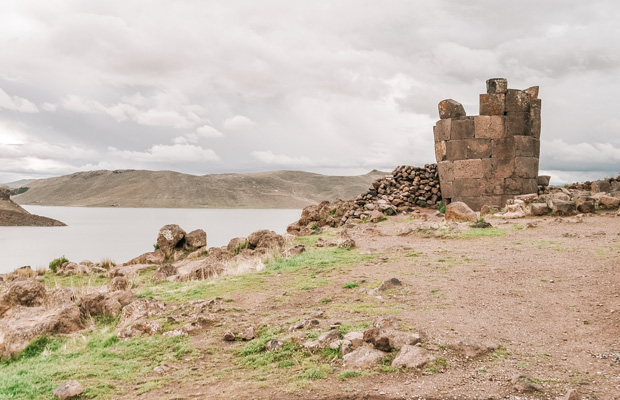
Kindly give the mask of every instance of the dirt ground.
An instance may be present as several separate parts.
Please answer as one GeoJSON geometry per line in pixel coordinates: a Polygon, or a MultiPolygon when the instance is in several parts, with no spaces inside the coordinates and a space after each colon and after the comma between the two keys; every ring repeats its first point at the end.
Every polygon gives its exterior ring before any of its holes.
{"type": "Polygon", "coordinates": [[[221,333],[224,329],[245,324],[279,326],[295,318],[323,311],[319,319],[322,330],[339,323],[372,323],[381,316],[391,315],[397,318],[402,326],[421,335],[423,346],[448,362],[440,371],[404,370],[393,372],[370,371],[352,379],[338,380],[338,372],[345,370],[341,360],[333,360],[334,374],[293,388],[278,378],[253,379],[253,370],[226,369],[233,361],[219,353],[204,353],[190,365],[172,364],[173,371],[184,371],[182,380],[171,382],[142,396],[127,392],[126,398],[205,399],[209,398],[274,399],[564,399],[569,390],[577,390],[577,399],[620,399],[620,217],[613,213],[560,218],[547,217],[506,220],[487,217],[487,221],[502,231],[504,235],[467,238],[436,237],[432,224],[442,219],[423,213],[396,216],[378,224],[359,224],[348,229],[358,251],[375,255],[372,259],[332,272],[328,283],[309,290],[288,290],[285,273],[270,276],[266,285],[259,291],[231,293],[235,312],[226,313],[218,326],[192,338],[192,345],[199,348],[235,346],[222,340],[221,333]],[[449,346],[459,342],[499,346],[499,350],[470,359],[449,346]],[[403,285],[387,292],[369,292],[381,282],[394,277],[403,285]],[[342,286],[349,282],[359,282],[359,287],[347,289],[342,286]],[[530,391],[515,386],[516,380],[530,386],[530,391]],[[327,305],[320,301],[326,298],[332,299],[327,305]]]}

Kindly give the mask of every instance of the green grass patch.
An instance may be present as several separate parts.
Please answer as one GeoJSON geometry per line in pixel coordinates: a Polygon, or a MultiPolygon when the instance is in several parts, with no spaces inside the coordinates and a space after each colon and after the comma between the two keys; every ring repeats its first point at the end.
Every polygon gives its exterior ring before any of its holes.
{"type": "Polygon", "coordinates": [[[322,268],[330,266],[346,266],[353,265],[359,262],[373,259],[375,255],[369,254],[360,254],[357,250],[353,250],[334,248],[327,248],[323,249],[315,249],[287,258],[283,258],[277,257],[272,260],[266,262],[266,271],[297,271],[303,268],[322,268]]]}
{"type": "Polygon", "coordinates": [[[59,267],[63,265],[65,263],[70,261],[63,255],[62,257],[57,258],[53,260],[49,263],[49,268],[52,272],[56,273],[58,268],[59,267]]]}
{"type": "Polygon", "coordinates": [[[346,289],[350,289],[355,288],[359,286],[359,283],[357,282],[346,282],[343,287],[346,289]]]}
{"type": "Polygon", "coordinates": [[[495,237],[504,236],[505,232],[502,228],[492,227],[490,228],[472,228],[466,231],[461,232],[457,234],[457,238],[464,239],[473,239],[481,237],[495,237]]]}
{"type": "Polygon", "coordinates": [[[424,372],[429,373],[436,373],[443,372],[446,368],[448,364],[447,360],[444,358],[437,358],[430,363],[425,367],[424,372]]]}
{"type": "Polygon", "coordinates": [[[332,309],[339,310],[343,310],[358,314],[376,315],[387,314],[398,314],[402,312],[402,308],[398,306],[390,307],[380,307],[377,305],[369,303],[352,303],[350,304],[336,304],[329,307],[332,309]]]}
{"type": "Polygon", "coordinates": [[[370,323],[364,323],[352,324],[344,323],[346,324],[342,324],[338,327],[339,333],[340,331],[341,336],[343,336],[350,332],[356,332],[354,331],[362,332],[366,330],[370,327],[370,323]]]}
{"type": "MultiPolygon", "coordinates": [[[[187,337],[179,337],[169,338],[158,335],[118,342],[115,331],[103,321],[96,321],[92,331],[81,336],[66,339],[44,337],[33,341],[16,359],[5,361],[0,364],[0,399],[51,399],[53,390],[60,384],[71,379],[79,380],[86,389],[82,398],[109,398],[122,393],[118,392],[124,384],[130,384],[149,374],[152,368],[167,359],[183,359],[192,353],[187,337]]],[[[151,390],[148,385],[141,390],[151,390]]]]}
{"type": "Polygon", "coordinates": [[[341,372],[338,376],[339,381],[344,381],[348,379],[358,377],[363,375],[363,372],[359,371],[351,370],[346,370],[341,372]]]}

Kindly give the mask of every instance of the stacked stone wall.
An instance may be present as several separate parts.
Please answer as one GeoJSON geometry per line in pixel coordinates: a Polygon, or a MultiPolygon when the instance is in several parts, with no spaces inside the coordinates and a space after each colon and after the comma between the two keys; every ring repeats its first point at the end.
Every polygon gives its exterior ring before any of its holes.
{"type": "Polygon", "coordinates": [[[507,80],[499,78],[487,80],[487,94],[480,94],[480,116],[467,116],[461,104],[453,100],[445,100],[439,103],[440,119],[434,128],[435,148],[441,191],[445,202],[462,201],[475,210],[479,210],[485,205],[503,207],[509,199],[517,195],[538,193],[538,170],[540,146],[541,120],[541,101],[538,97],[538,87],[532,87],[525,90],[507,89],[507,80]]]}

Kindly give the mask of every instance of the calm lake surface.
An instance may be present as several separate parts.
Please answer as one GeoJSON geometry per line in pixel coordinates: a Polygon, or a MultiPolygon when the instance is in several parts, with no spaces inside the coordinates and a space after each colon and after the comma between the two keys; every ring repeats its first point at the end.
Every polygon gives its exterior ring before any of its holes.
{"type": "Polygon", "coordinates": [[[101,208],[22,206],[31,213],[56,219],[66,223],[67,227],[0,227],[0,273],[10,272],[16,268],[26,265],[33,267],[47,267],[51,260],[63,255],[72,261],[78,262],[84,260],[98,262],[107,257],[118,263],[125,262],[146,252],[152,251],[160,228],[167,224],[177,224],[187,232],[197,229],[202,229],[207,232],[207,247],[224,246],[234,237],[244,236],[261,229],[273,230],[280,234],[285,234],[287,225],[299,219],[302,210],[262,209],[258,210],[244,209],[164,209],[142,208],[101,208]]]}

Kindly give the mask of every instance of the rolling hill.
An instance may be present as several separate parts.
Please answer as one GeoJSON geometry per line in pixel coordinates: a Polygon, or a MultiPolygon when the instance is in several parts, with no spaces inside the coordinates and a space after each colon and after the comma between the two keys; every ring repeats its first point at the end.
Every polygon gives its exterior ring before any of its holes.
{"type": "Polygon", "coordinates": [[[108,207],[200,208],[300,208],[324,200],[347,199],[352,198],[367,190],[372,181],[385,175],[385,172],[375,171],[359,176],[330,176],[298,171],[277,171],[241,174],[216,174],[197,176],[168,171],[121,170],[100,170],[76,173],[60,177],[37,180],[28,184],[29,190],[11,198],[20,204],[62,206],[108,207]]]}

